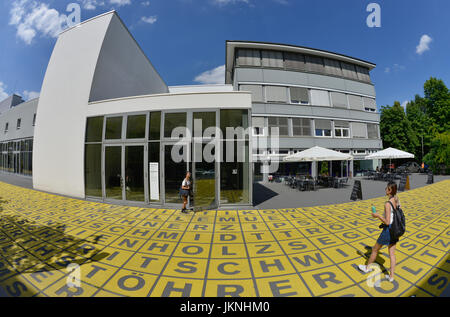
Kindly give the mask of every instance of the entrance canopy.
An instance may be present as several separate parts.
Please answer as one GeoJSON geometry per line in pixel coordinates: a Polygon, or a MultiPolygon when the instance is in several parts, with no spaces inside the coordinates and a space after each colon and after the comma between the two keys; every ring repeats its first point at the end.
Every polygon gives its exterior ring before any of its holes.
{"type": "Polygon", "coordinates": [[[371,154],[365,157],[366,160],[379,159],[394,159],[411,158],[415,158],[414,154],[413,154],[406,152],[393,148],[387,148],[387,149],[374,153],[371,154]]]}
{"type": "Polygon", "coordinates": [[[286,157],[283,160],[287,162],[303,162],[326,161],[342,161],[353,160],[353,156],[351,155],[324,148],[316,146],[315,147],[308,149],[304,151],[293,154],[286,157]]]}

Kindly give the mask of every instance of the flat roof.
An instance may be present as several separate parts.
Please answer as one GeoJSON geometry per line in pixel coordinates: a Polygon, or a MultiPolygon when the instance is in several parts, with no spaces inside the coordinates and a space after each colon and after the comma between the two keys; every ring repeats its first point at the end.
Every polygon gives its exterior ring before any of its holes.
{"type": "Polygon", "coordinates": [[[236,48],[245,48],[260,49],[275,50],[313,55],[342,61],[350,63],[369,68],[369,70],[375,69],[376,64],[364,60],[333,52],[319,49],[316,49],[308,47],[285,44],[267,42],[245,41],[226,40],[226,84],[231,83],[231,75],[235,56],[236,48]]]}

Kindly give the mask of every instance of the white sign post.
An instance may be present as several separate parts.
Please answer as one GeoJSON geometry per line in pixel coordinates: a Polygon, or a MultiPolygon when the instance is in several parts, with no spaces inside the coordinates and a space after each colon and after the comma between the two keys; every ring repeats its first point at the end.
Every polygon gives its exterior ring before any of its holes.
{"type": "Polygon", "coordinates": [[[150,185],[150,200],[158,201],[160,200],[159,185],[159,163],[149,163],[149,167],[150,185]]]}

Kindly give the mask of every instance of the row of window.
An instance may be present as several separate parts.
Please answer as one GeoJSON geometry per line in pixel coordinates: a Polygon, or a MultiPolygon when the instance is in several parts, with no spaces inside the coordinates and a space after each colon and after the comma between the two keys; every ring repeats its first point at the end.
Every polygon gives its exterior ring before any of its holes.
{"type": "Polygon", "coordinates": [[[271,85],[239,85],[239,91],[250,91],[252,94],[252,102],[283,103],[329,107],[331,107],[364,111],[376,112],[376,103],[375,99],[371,98],[337,92],[299,87],[269,86],[271,85]]]}
{"type": "Polygon", "coordinates": [[[313,137],[346,138],[379,139],[379,125],[357,122],[352,122],[336,120],[315,119],[301,118],[275,117],[253,117],[252,122],[254,136],[266,136],[270,134],[273,128],[278,128],[278,132],[280,136],[285,137],[294,136],[313,137]]]}
{"type": "Polygon", "coordinates": [[[323,58],[319,56],[301,54],[299,53],[265,50],[247,49],[238,49],[236,56],[236,66],[276,68],[304,72],[311,72],[328,75],[337,76],[369,83],[371,82],[370,76],[368,68],[328,58],[323,58]]]}
{"type": "MultiPolygon", "coordinates": [[[[21,129],[22,123],[22,118],[18,118],[16,122],[16,128],[17,130],[21,129]]],[[[9,130],[9,122],[6,122],[5,125],[4,129],[4,133],[7,133],[9,130]]],[[[35,126],[36,118],[36,114],[34,114],[32,124],[32,126],[35,126]]]]}
{"type": "Polygon", "coordinates": [[[33,139],[26,139],[24,140],[12,141],[0,143],[0,153],[16,152],[23,151],[32,151],[33,149],[33,139]]]}
{"type": "MultiPolygon", "coordinates": [[[[192,112],[192,122],[188,124],[188,112],[163,113],[159,111],[147,114],[125,115],[106,117],[92,117],[87,119],[86,133],[85,140],[90,143],[95,142],[102,142],[102,140],[143,139],[147,138],[151,141],[159,141],[162,133],[163,138],[171,138],[175,128],[180,129],[181,134],[186,135],[185,131],[186,127],[193,126],[192,130],[193,136],[202,135],[208,127],[216,127],[216,111],[192,112]],[[201,120],[201,131],[199,126],[195,124],[195,120],[201,120]],[[161,124],[164,124],[163,131],[161,129],[161,124]]],[[[241,127],[245,129],[248,127],[248,110],[234,109],[236,110],[220,110],[220,127],[225,137],[227,127],[241,127]]]]}
{"type": "Polygon", "coordinates": [[[0,171],[30,176],[32,175],[32,159],[33,141],[34,140],[30,139],[16,141],[0,143],[0,171]]]}
{"type": "MultiPolygon", "coordinates": [[[[256,151],[256,149],[255,149],[253,154],[264,155],[289,155],[304,151],[305,149],[301,149],[297,150],[292,148],[290,149],[281,149],[275,150],[271,149],[262,151],[256,151]]],[[[358,156],[367,155],[377,152],[379,150],[365,149],[341,150],[342,149],[340,149],[332,149],[338,152],[354,155],[358,156]]]]}

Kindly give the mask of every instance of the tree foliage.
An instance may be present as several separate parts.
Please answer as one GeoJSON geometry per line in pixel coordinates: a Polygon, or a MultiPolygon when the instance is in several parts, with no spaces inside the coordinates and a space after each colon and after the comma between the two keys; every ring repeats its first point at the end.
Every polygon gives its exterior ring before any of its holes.
{"type": "Polygon", "coordinates": [[[450,150],[450,145],[448,141],[450,128],[450,91],[441,79],[431,78],[424,83],[424,97],[416,95],[414,100],[407,103],[406,108],[406,113],[398,101],[395,101],[393,106],[385,106],[381,108],[380,129],[381,135],[385,148],[392,147],[409,152],[413,153],[420,164],[424,160],[433,170],[437,171],[438,167],[442,165],[446,166],[448,171],[449,162],[447,157],[450,150]],[[423,155],[422,154],[422,144],[423,146],[423,155]]]}
{"type": "Polygon", "coordinates": [[[433,139],[431,143],[431,149],[429,153],[425,156],[424,160],[431,168],[435,172],[444,173],[448,174],[450,171],[450,131],[446,131],[446,132],[436,135],[433,139]]]}
{"type": "Polygon", "coordinates": [[[380,130],[384,145],[385,148],[390,147],[409,152],[413,151],[418,144],[417,137],[412,128],[410,123],[407,119],[404,110],[397,100],[392,107],[388,106],[381,108],[380,130]]]}

